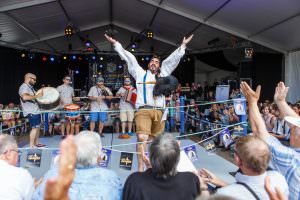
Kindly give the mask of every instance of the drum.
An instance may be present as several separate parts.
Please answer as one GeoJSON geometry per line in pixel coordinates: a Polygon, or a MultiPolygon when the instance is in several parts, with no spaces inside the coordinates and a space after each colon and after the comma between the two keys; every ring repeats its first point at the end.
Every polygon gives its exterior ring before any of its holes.
{"type": "Polygon", "coordinates": [[[53,110],[58,109],[60,101],[59,94],[59,92],[55,89],[57,88],[49,87],[45,87],[37,91],[37,93],[41,92],[42,89],[43,91],[43,96],[38,98],[37,97],[37,101],[41,110],[53,110]]]}
{"type": "Polygon", "coordinates": [[[127,90],[125,96],[125,101],[132,104],[134,107],[135,105],[137,96],[135,88],[134,90],[127,90]]]}
{"type": "Polygon", "coordinates": [[[65,117],[70,120],[74,120],[80,117],[80,112],[79,114],[80,106],[76,104],[68,104],[64,106],[65,111],[69,111],[65,113],[65,117]]]}

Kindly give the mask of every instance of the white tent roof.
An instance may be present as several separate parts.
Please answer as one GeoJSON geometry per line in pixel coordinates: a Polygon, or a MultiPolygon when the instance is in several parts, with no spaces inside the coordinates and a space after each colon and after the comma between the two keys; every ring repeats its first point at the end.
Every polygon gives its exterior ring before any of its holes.
{"type": "Polygon", "coordinates": [[[100,51],[108,51],[112,48],[105,40],[103,35],[106,30],[113,27],[115,37],[122,42],[124,46],[129,46],[132,33],[139,33],[146,28],[151,28],[154,32],[154,40],[150,42],[142,42],[140,48],[148,52],[153,45],[155,51],[162,53],[172,50],[179,44],[183,36],[194,33],[195,37],[189,47],[195,51],[210,47],[207,42],[219,37],[221,44],[232,45],[232,35],[236,35],[239,41],[248,40],[284,53],[300,49],[300,0],[294,0],[168,0],[0,0],[0,29],[2,45],[16,46],[23,45],[29,49],[35,48],[59,52],[68,52],[68,43],[72,43],[73,50],[81,50],[86,49],[77,35],[84,37],[88,34],[90,39],[100,51]],[[79,34],[67,39],[64,35],[64,29],[70,22],[78,29],[79,34]]]}

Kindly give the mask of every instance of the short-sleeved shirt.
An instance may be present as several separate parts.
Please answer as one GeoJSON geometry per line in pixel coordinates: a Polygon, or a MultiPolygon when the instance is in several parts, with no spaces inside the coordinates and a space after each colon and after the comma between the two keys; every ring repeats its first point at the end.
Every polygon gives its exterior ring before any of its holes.
{"type": "Polygon", "coordinates": [[[33,87],[28,84],[24,83],[20,86],[19,90],[19,94],[21,102],[21,106],[23,111],[24,118],[25,117],[29,114],[38,114],[39,112],[39,108],[38,103],[34,100],[28,100],[24,101],[22,98],[22,97],[24,94],[28,94],[33,96],[36,93],[33,87]]]}
{"type": "MultiPolygon", "coordinates": [[[[94,100],[92,100],[91,103],[91,111],[95,111],[96,112],[101,111],[108,110],[108,107],[105,101],[103,100],[98,100],[100,101],[94,100]]],[[[88,95],[90,97],[95,97],[106,96],[103,93],[102,88],[101,90],[98,86],[94,86],[92,87],[91,87],[89,92],[88,95]]],[[[113,95],[109,88],[105,87],[104,88],[107,92],[109,95],[113,95]]]]}
{"type": "MultiPolygon", "coordinates": [[[[131,104],[125,101],[125,97],[124,97],[120,99],[120,105],[119,105],[121,112],[122,110],[127,111],[134,111],[134,106],[131,104]]],[[[129,90],[124,87],[121,87],[116,94],[118,95],[119,94],[127,94],[125,93],[129,90]]],[[[131,86],[130,85],[130,90],[134,90],[132,91],[136,93],[136,89],[135,89],[131,86]]]]}
{"type": "Polygon", "coordinates": [[[61,103],[60,106],[62,109],[65,105],[70,104],[72,103],[72,99],[74,95],[74,91],[73,87],[72,87],[68,85],[63,84],[59,86],[58,85],[57,89],[60,95],[60,99],[61,103]]]}

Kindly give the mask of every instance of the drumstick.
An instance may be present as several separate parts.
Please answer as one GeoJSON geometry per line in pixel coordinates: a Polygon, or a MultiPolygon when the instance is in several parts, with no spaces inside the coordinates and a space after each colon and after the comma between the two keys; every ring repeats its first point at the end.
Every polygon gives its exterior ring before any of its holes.
{"type": "Polygon", "coordinates": [[[147,82],[140,82],[136,84],[156,84],[156,81],[151,81],[147,82]]]}

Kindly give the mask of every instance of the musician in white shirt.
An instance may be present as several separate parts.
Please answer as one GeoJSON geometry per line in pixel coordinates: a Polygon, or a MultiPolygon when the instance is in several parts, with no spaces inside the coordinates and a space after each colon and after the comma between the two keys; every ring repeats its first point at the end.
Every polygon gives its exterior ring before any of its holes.
{"type": "Polygon", "coordinates": [[[117,96],[121,97],[120,102],[120,118],[122,125],[122,134],[121,136],[125,134],[126,129],[126,125],[128,125],[128,135],[132,135],[132,125],[134,117],[134,111],[135,109],[133,104],[126,101],[128,100],[124,99],[126,98],[126,94],[130,92],[136,93],[136,89],[131,85],[131,82],[130,77],[125,77],[124,82],[124,86],[120,88],[116,94],[116,96],[117,96]]]}
{"type": "MultiPolygon", "coordinates": [[[[164,130],[164,121],[161,120],[163,115],[162,110],[165,106],[165,97],[162,95],[154,98],[153,95],[154,84],[147,84],[147,82],[151,83],[155,82],[158,76],[163,77],[169,76],[175,69],[179,63],[181,59],[185,53],[186,46],[192,39],[193,35],[187,38],[184,37],[182,43],[179,48],[175,50],[172,54],[163,61],[161,65],[160,61],[161,61],[159,57],[155,56],[152,57],[148,65],[148,70],[144,70],[138,63],[134,55],[124,49],[120,43],[111,37],[105,34],[107,40],[114,45],[115,50],[123,60],[127,63],[129,72],[133,77],[136,81],[137,95],[136,108],[140,109],[135,113],[136,130],[137,136],[139,142],[145,142],[148,140],[161,134],[164,130]]],[[[143,172],[143,165],[142,156],[138,154],[138,170],[143,172]]],[[[146,146],[138,145],[138,152],[142,153],[146,146]]]]}
{"type": "Polygon", "coordinates": [[[90,125],[90,131],[94,131],[96,121],[97,122],[99,122],[98,130],[101,137],[104,137],[104,134],[102,133],[104,126],[104,124],[107,120],[107,112],[105,112],[109,109],[107,104],[105,100],[111,100],[113,95],[109,88],[105,87],[104,85],[104,81],[103,77],[98,77],[97,80],[96,86],[91,87],[88,96],[91,101],[90,125]]]}

